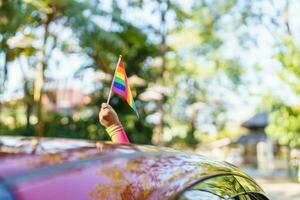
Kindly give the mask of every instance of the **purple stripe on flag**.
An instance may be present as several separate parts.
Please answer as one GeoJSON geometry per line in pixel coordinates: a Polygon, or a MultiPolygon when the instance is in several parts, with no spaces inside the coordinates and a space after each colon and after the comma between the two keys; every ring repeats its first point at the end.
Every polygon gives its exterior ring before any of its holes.
{"type": "Polygon", "coordinates": [[[113,87],[114,87],[119,89],[125,91],[125,85],[123,85],[115,81],[114,80],[113,87]]]}
{"type": "Polygon", "coordinates": [[[125,92],[124,91],[119,89],[115,87],[113,87],[112,90],[116,93],[124,97],[125,96],[125,92]]]}

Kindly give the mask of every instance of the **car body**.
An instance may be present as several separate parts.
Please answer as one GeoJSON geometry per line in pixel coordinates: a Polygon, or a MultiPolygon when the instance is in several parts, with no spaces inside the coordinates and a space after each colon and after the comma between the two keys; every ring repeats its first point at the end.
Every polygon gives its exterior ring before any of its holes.
{"type": "Polygon", "coordinates": [[[96,142],[84,140],[44,138],[39,139],[27,137],[18,137],[0,136],[0,200],[7,200],[17,199],[22,200],[62,200],[109,199],[113,200],[124,199],[201,199],[246,199],[263,200],[267,199],[263,191],[252,178],[233,165],[225,162],[219,162],[206,157],[191,153],[185,153],[171,149],[146,145],[123,145],[101,142],[96,142]]]}

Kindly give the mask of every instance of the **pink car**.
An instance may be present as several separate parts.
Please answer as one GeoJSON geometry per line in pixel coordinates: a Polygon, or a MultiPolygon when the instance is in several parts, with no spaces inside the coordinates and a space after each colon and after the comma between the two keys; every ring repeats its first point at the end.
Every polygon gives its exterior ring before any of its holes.
{"type": "Polygon", "coordinates": [[[268,199],[261,188],[257,185],[253,179],[239,169],[228,163],[215,161],[209,158],[195,154],[181,152],[170,149],[143,145],[122,145],[82,140],[58,139],[43,138],[39,140],[25,137],[2,137],[0,139],[0,200],[85,200],[106,199],[113,200],[124,199],[128,200],[135,199],[143,200],[150,199],[183,199],[216,200],[230,199],[239,200],[264,200],[268,199]]]}

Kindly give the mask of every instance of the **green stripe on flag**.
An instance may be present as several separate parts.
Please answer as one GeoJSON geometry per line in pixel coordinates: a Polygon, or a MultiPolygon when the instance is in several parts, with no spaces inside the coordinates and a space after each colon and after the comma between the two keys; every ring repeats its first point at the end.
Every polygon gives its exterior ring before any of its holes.
{"type": "Polygon", "coordinates": [[[125,85],[125,81],[120,78],[116,76],[115,79],[115,81],[123,85],[125,85]]]}

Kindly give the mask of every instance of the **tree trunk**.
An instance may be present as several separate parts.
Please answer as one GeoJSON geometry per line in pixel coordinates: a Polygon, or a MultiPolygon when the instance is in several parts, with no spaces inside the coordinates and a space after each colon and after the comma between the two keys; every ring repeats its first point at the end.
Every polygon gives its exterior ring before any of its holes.
{"type": "Polygon", "coordinates": [[[40,63],[37,65],[36,70],[34,98],[35,103],[37,110],[37,116],[38,122],[36,128],[36,136],[41,137],[43,136],[44,132],[44,127],[43,108],[42,101],[43,95],[44,77],[45,79],[44,74],[46,67],[47,64],[46,59],[46,47],[47,41],[49,34],[49,27],[51,20],[50,16],[48,15],[45,20],[44,29],[44,36],[42,49],[41,54],[40,63]]]}
{"type": "Polygon", "coordinates": [[[164,100],[163,100],[164,98],[158,102],[158,105],[159,114],[160,119],[159,117],[159,122],[157,126],[157,132],[158,130],[157,139],[157,145],[161,146],[163,141],[163,136],[164,120],[164,112],[163,108],[164,100]]]}
{"type": "Polygon", "coordinates": [[[30,93],[29,85],[29,81],[28,80],[24,80],[24,95],[25,100],[24,104],[25,102],[26,112],[26,128],[28,129],[30,126],[30,118],[32,111],[32,106],[33,108],[32,103],[33,103],[32,101],[32,97],[30,93]]]}
{"type": "Polygon", "coordinates": [[[292,35],[289,22],[289,0],[286,0],[284,15],[284,21],[288,35],[292,35]]]}
{"type": "MultiPolygon", "coordinates": [[[[5,86],[5,82],[7,78],[7,55],[5,51],[4,55],[5,53],[4,59],[3,72],[1,76],[0,77],[1,77],[0,88],[0,95],[3,95],[4,94],[5,86]]],[[[3,108],[2,109],[2,105],[3,107],[2,102],[0,98],[0,134],[2,134],[3,130],[2,131],[3,127],[3,125],[2,114],[1,116],[3,108]]],[[[4,42],[4,41],[5,40],[1,41],[4,42]]]]}
{"type": "Polygon", "coordinates": [[[300,161],[298,161],[298,182],[300,182],[300,161]]]}
{"type": "MultiPolygon", "coordinates": [[[[160,73],[161,81],[161,85],[163,86],[165,85],[165,81],[166,61],[166,50],[167,52],[166,43],[166,15],[168,10],[168,6],[167,2],[166,2],[159,1],[161,9],[160,7],[161,20],[160,18],[161,23],[160,32],[161,36],[160,51],[160,56],[162,60],[161,72],[160,73]],[[164,6],[164,3],[166,3],[165,9],[163,6],[164,6]]],[[[166,98],[164,94],[161,95],[163,96],[162,98],[158,103],[158,110],[160,114],[160,117],[158,125],[158,145],[162,145],[163,141],[163,137],[164,119],[164,111],[163,106],[166,100],[166,98]]]]}
{"type": "MultiPolygon", "coordinates": [[[[19,63],[20,69],[23,75],[23,82],[24,100],[26,116],[26,129],[29,130],[30,126],[31,126],[30,122],[30,118],[32,111],[33,105],[33,101],[32,96],[30,92],[29,83],[29,79],[25,69],[20,58],[18,59],[19,63]]],[[[30,133],[28,131],[28,135],[28,137],[30,133]]]]}
{"type": "Polygon", "coordinates": [[[291,149],[289,145],[287,147],[287,166],[288,170],[287,168],[288,172],[288,176],[291,177],[292,175],[291,160],[291,155],[290,157],[291,151],[291,149]]]}
{"type": "Polygon", "coordinates": [[[197,112],[198,111],[194,110],[193,109],[191,117],[190,128],[188,132],[187,133],[186,142],[190,145],[196,145],[197,143],[197,141],[195,137],[196,125],[195,127],[196,121],[197,112]]]}

